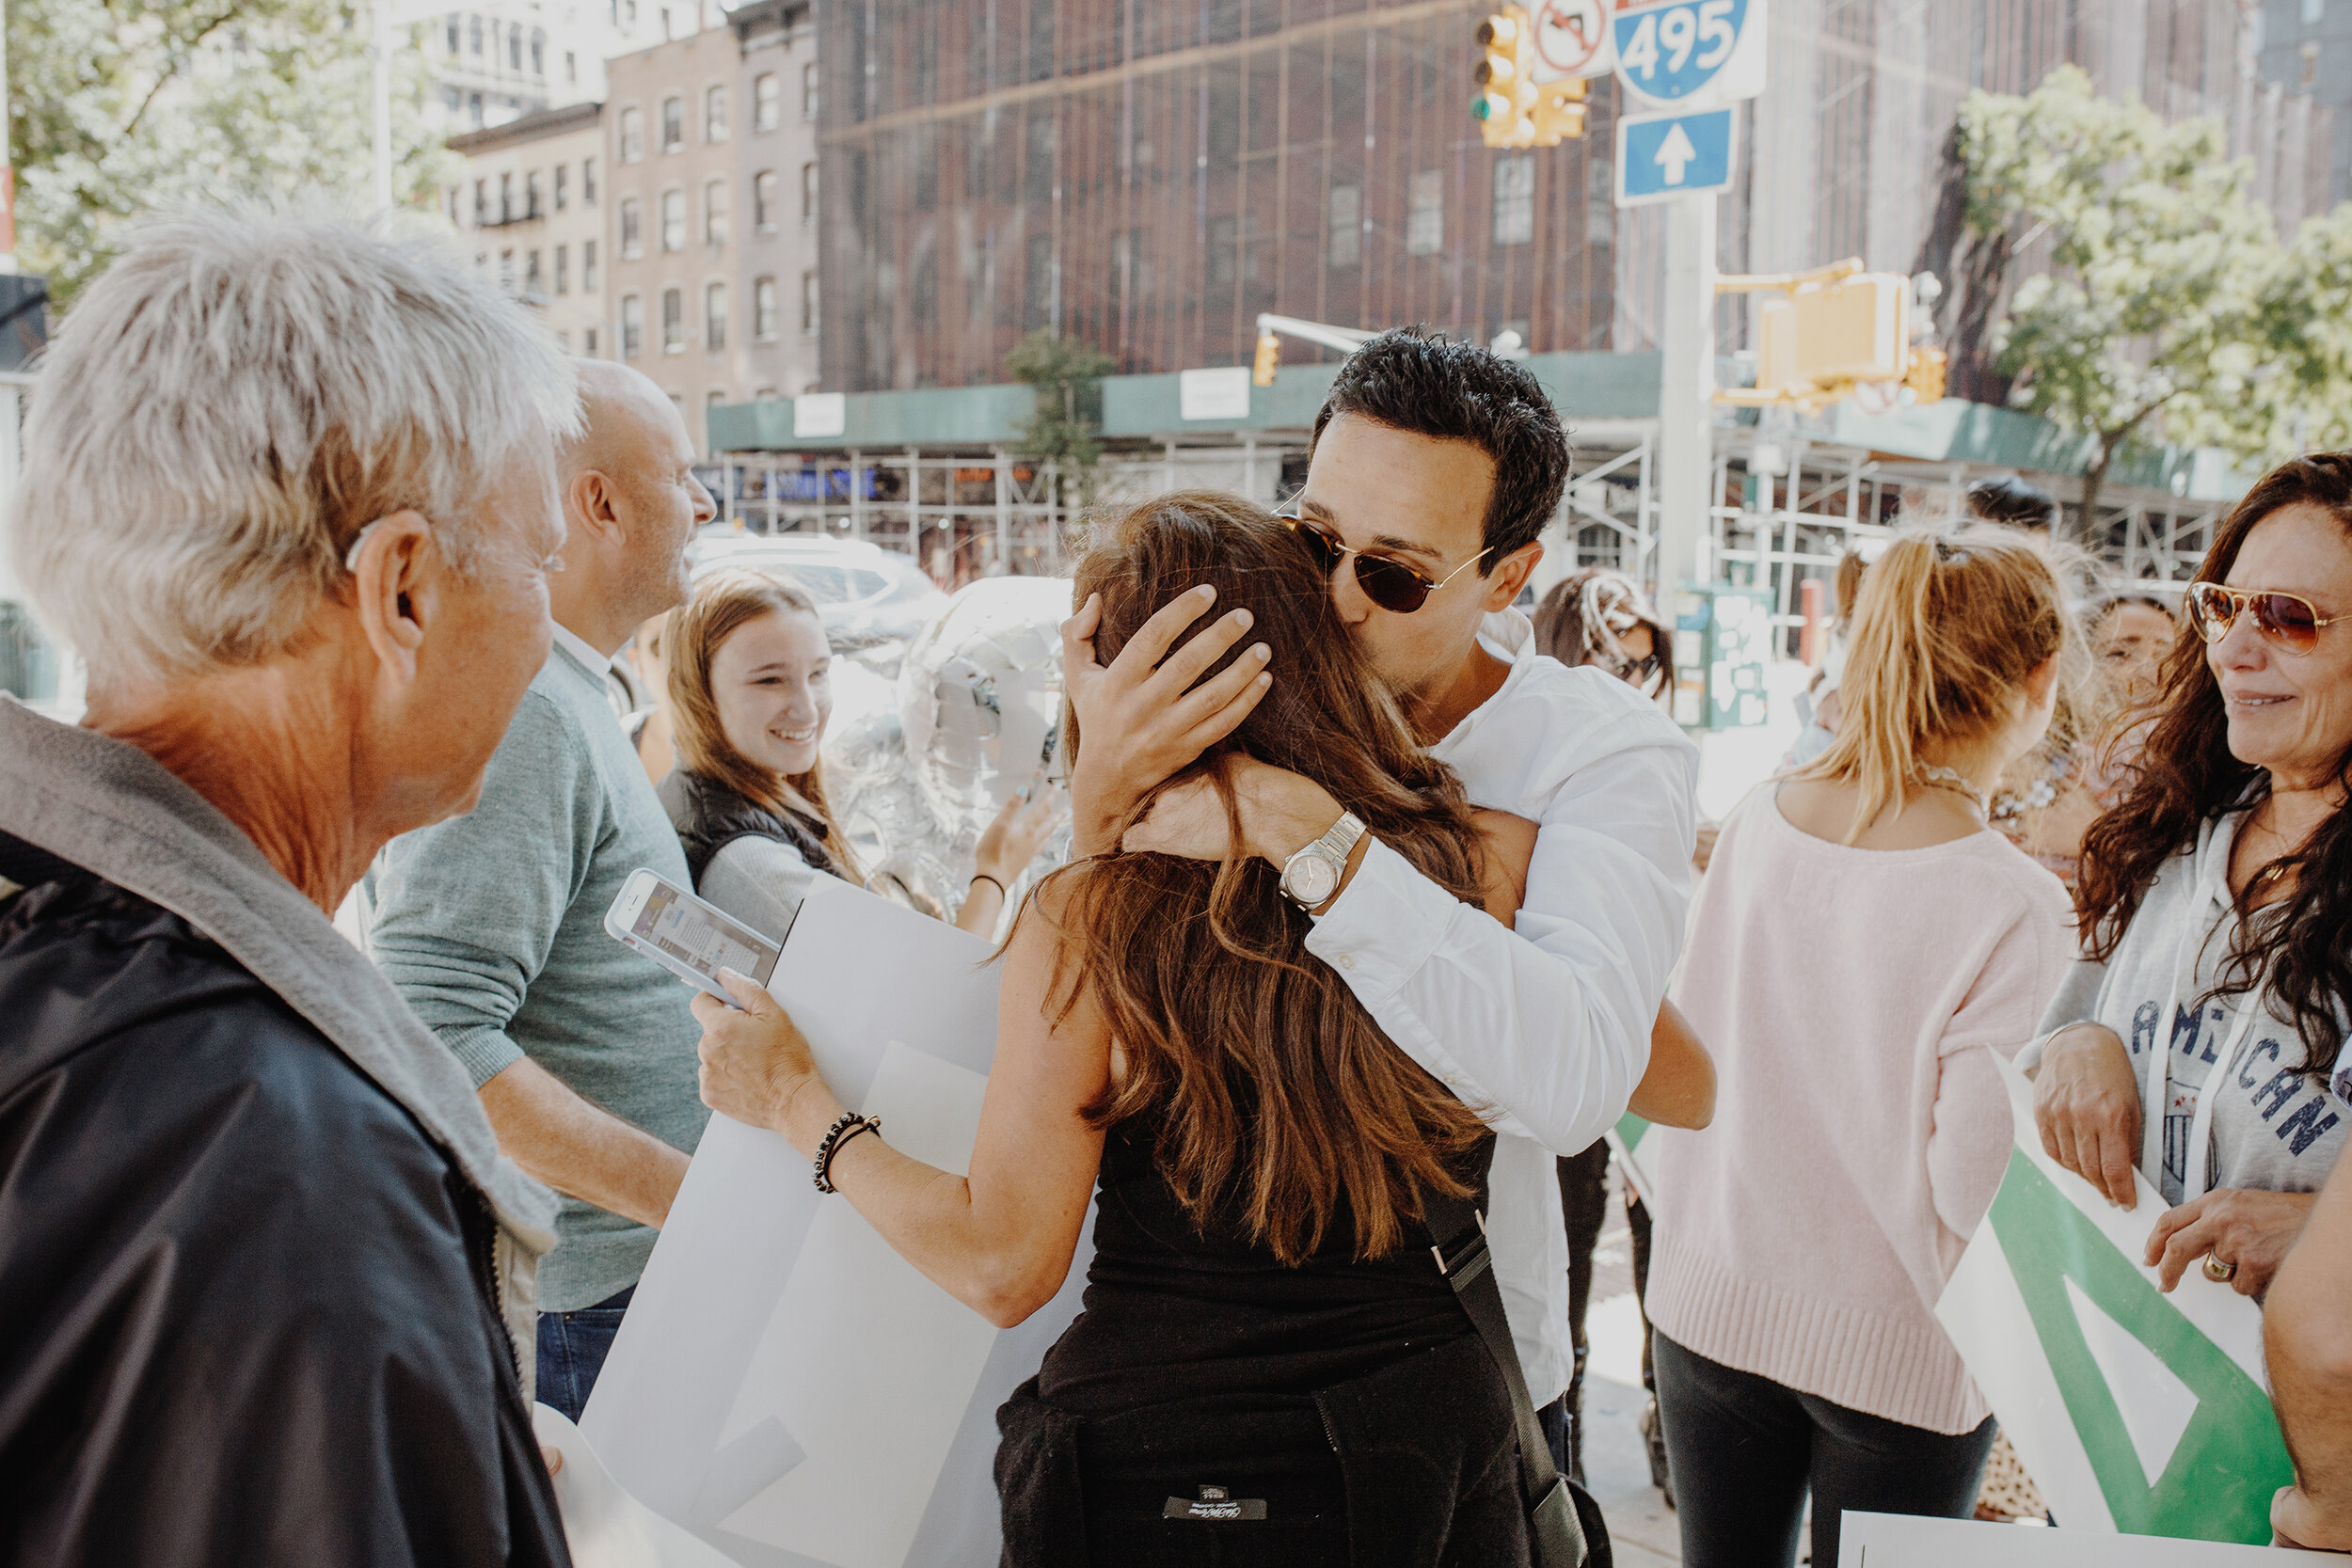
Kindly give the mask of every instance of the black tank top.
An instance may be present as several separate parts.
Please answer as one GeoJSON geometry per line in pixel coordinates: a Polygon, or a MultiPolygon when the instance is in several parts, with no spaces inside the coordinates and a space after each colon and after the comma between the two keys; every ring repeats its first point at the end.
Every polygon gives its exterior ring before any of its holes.
{"type": "MultiPolygon", "coordinates": [[[[1249,1242],[1232,1215],[1213,1214],[1204,1233],[1185,1212],[1152,1154],[1156,1125],[1139,1117],[1113,1128],[1105,1138],[1096,1201],[1095,1249],[1081,1315],[1044,1358],[1037,1385],[1041,1398],[1062,1409],[1087,1416],[1221,1394],[1301,1395],[1363,1375],[1475,1331],[1433,1259],[1425,1226],[1409,1221],[1402,1245],[1383,1258],[1357,1259],[1352,1214],[1343,1206],[1317,1251],[1295,1266],[1284,1265],[1269,1249],[1249,1242]]],[[[1475,1203],[1483,1212],[1489,1138],[1467,1153],[1457,1174],[1476,1184],[1475,1203]]]]}

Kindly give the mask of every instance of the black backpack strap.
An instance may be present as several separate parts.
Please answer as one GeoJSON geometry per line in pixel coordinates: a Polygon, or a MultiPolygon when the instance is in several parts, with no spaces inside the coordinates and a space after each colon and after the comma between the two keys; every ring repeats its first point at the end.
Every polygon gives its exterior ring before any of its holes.
{"type": "Polygon", "coordinates": [[[1519,1456],[1520,1488],[1528,1517],[1534,1568],[1582,1568],[1591,1554],[1569,1482],[1558,1473],[1527,1387],[1492,1268],[1484,1220],[1467,1199],[1423,1192],[1424,1219],[1433,1237],[1454,1238],[1432,1247],[1439,1268],[1468,1313],[1503,1379],[1512,1402],[1519,1456]]]}

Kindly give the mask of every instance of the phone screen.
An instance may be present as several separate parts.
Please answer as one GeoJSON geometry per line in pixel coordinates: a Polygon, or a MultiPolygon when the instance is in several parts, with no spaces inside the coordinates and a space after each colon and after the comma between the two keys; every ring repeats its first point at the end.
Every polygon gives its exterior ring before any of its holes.
{"type": "Polygon", "coordinates": [[[715,976],[720,969],[732,969],[764,985],[780,951],[765,940],[663,882],[657,881],[631,927],[632,935],[707,975],[715,976]]]}

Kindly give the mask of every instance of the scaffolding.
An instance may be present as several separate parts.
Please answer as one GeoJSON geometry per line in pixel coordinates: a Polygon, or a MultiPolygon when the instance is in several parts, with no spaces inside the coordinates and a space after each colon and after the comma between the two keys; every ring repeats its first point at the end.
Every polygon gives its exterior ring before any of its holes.
{"type": "MultiPolygon", "coordinates": [[[[933,450],[912,447],[887,452],[857,449],[824,454],[746,452],[721,456],[723,516],[758,533],[818,532],[869,542],[914,556],[945,589],[994,575],[1065,575],[1073,563],[1075,514],[1053,464],[1034,464],[1001,448],[933,450]]],[[[1957,519],[1970,481],[2005,468],[1910,460],[1800,437],[1763,439],[1745,427],[1719,432],[1711,473],[1708,565],[1714,579],[1768,591],[1786,652],[1794,654],[1806,578],[1831,577],[1844,552],[1885,541],[1901,523],[1957,519]]],[[[1539,584],[1578,566],[1609,566],[1659,589],[1656,562],[1660,510],[1654,430],[1620,426],[1617,440],[1579,440],[1580,466],[1545,536],[1552,555],[1539,584]]],[[[2095,531],[2074,542],[2117,578],[2175,581],[2193,576],[2228,505],[2110,486],[2095,531]]],[[[1110,453],[1090,480],[1097,495],[1129,502],[1183,485],[1177,444],[1157,440],[1110,453]]],[[[1282,499],[1303,470],[1304,444],[1248,433],[1231,445],[1234,477],[1253,498],[1277,474],[1272,499],[1282,499]]],[[[1196,440],[1184,449],[1196,459],[1209,450],[1196,440]]]]}

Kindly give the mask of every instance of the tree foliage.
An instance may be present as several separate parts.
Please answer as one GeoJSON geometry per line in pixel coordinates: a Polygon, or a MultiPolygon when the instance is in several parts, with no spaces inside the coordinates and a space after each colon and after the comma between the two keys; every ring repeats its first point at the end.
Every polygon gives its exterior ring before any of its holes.
{"type": "Polygon", "coordinates": [[[1035,411],[1022,426],[1021,455],[1055,465],[1065,480],[1074,475],[1083,501],[1089,500],[1102,449],[1099,441],[1101,378],[1116,367],[1114,358],[1074,338],[1058,336],[1048,328],[1040,328],[1026,335],[1005,357],[1006,373],[1036,389],[1035,411]]]}
{"type": "MultiPolygon", "coordinates": [[[[373,127],[368,14],[364,0],[8,0],[11,145],[17,172],[19,248],[25,270],[48,273],[53,297],[64,304],[112,258],[115,233],[125,220],[181,202],[326,190],[360,206],[371,196],[373,127]]],[[[430,201],[446,156],[422,124],[423,70],[421,51],[401,48],[394,55],[393,124],[396,193],[430,201]]]]}
{"type": "Polygon", "coordinates": [[[2115,452],[2125,440],[2217,445],[2251,457],[2278,445],[2278,298],[2289,269],[2266,211],[2251,198],[2248,164],[2228,159],[2223,126],[2213,118],[2169,123],[2141,104],[2098,97],[2084,71],[2060,67],[2027,97],[1974,92],[1962,107],[1959,126],[1967,173],[1966,224],[1977,242],[2017,255],[2046,240],[2049,269],[2020,283],[1994,337],[1999,371],[2012,379],[2011,403],[2091,438],[2082,513],[2088,525],[2115,452]]]}

